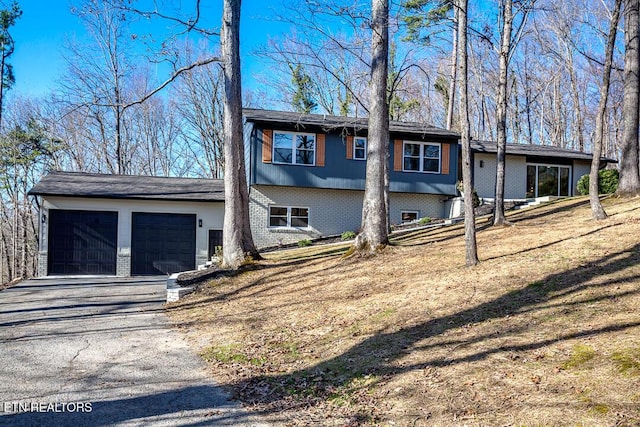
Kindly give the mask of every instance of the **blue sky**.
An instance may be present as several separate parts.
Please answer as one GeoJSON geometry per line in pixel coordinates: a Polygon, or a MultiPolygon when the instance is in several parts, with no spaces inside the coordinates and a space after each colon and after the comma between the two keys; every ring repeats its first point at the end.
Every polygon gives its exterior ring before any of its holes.
{"type": "MultiPolygon", "coordinates": [[[[62,56],[62,48],[66,38],[73,37],[80,39],[86,36],[83,27],[75,16],[70,13],[70,0],[19,0],[23,14],[11,31],[16,43],[16,49],[10,60],[14,68],[16,83],[12,90],[13,94],[36,95],[44,95],[55,87],[56,81],[65,70],[65,65],[62,56]]],[[[270,17],[273,13],[261,0],[244,0],[242,5],[241,50],[243,65],[243,83],[245,87],[252,87],[251,76],[258,65],[252,54],[256,47],[263,45],[267,39],[287,30],[287,25],[274,22],[270,17]]],[[[206,11],[211,25],[219,26],[222,4],[222,0],[208,0],[213,8],[206,11]]],[[[158,24],[158,32],[163,30],[162,24],[158,24]]]]}

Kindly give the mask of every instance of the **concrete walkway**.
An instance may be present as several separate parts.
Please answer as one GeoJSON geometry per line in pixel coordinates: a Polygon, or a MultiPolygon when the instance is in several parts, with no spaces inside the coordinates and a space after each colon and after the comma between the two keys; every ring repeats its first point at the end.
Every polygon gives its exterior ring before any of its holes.
{"type": "Polygon", "coordinates": [[[165,296],[165,277],[128,279],[115,278],[49,279],[30,280],[0,292],[0,425],[23,426],[76,426],[149,425],[168,426],[195,425],[245,426],[264,425],[233,402],[206,376],[204,362],[194,354],[179,332],[171,329],[162,307],[165,296]]]}

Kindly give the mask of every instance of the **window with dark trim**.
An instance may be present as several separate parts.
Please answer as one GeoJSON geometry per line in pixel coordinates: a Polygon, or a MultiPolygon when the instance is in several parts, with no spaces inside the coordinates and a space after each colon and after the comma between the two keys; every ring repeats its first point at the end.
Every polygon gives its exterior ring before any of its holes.
{"type": "Polygon", "coordinates": [[[304,207],[274,206],[269,206],[269,227],[305,228],[309,227],[309,209],[304,207]]]}

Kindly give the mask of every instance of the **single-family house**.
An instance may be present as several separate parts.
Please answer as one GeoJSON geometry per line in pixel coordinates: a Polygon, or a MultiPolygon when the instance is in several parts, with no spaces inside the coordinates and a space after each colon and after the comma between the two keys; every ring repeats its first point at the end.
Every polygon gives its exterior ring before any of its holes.
{"type": "MultiPolygon", "coordinates": [[[[192,269],[208,260],[222,243],[224,188],[222,180],[93,174],[74,172],[50,172],[29,193],[41,197],[38,275],[135,275],[164,274],[192,269]]],[[[260,248],[359,230],[364,192],[367,149],[367,119],[252,109],[245,109],[245,160],[249,193],[251,227],[255,243],[260,248]]],[[[460,177],[460,149],[458,133],[423,124],[391,121],[390,126],[389,191],[390,223],[397,224],[424,217],[443,218],[450,215],[452,202],[458,195],[456,184],[460,177]]],[[[573,196],[578,178],[589,171],[590,154],[550,147],[508,144],[506,160],[506,199],[519,199],[544,196],[573,196]]],[[[474,183],[480,197],[493,198],[495,182],[495,143],[472,142],[474,183]]]]}
{"type": "MultiPolygon", "coordinates": [[[[250,188],[250,217],[254,239],[259,246],[271,246],[356,230],[360,227],[365,178],[367,143],[367,119],[246,109],[244,113],[248,181],[250,188]]],[[[454,132],[422,124],[391,121],[390,126],[389,195],[389,213],[391,223],[400,223],[424,217],[442,217],[445,211],[445,203],[457,194],[459,135],[454,132]]]]}

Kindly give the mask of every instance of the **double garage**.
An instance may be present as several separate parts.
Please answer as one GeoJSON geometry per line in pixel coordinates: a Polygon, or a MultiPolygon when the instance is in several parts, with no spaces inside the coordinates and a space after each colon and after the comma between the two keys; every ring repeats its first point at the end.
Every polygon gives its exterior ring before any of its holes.
{"type": "Polygon", "coordinates": [[[39,276],[64,275],[109,275],[126,276],[170,274],[174,272],[193,270],[200,264],[204,264],[221,244],[224,207],[222,182],[217,180],[106,175],[56,172],[48,174],[30,193],[41,197],[41,219],[38,270],[39,276]]]}

